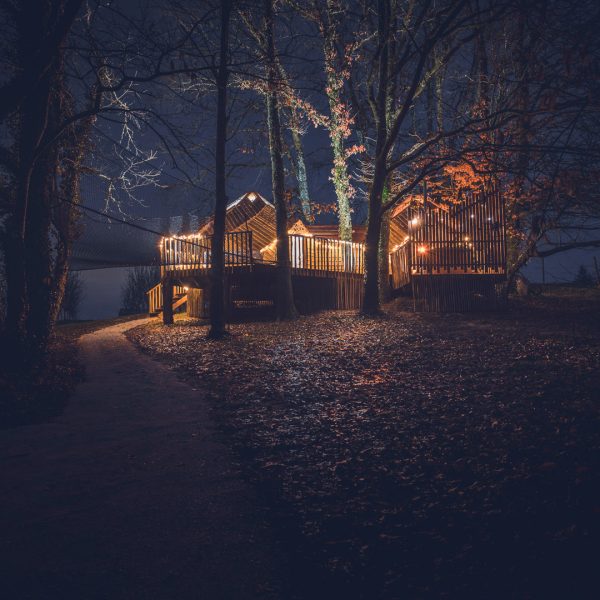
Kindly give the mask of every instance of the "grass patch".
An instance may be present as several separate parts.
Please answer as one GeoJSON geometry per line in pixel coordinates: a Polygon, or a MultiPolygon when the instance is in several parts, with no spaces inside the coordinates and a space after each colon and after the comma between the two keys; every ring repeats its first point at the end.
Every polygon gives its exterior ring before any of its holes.
{"type": "Polygon", "coordinates": [[[140,318],[140,314],[104,320],[76,321],[57,325],[44,364],[26,373],[9,372],[0,369],[0,429],[48,421],[62,413],[75,386],[84,376],[84,368],[78,357],[77,341],[80,336],[102,328],[140,318]]]}

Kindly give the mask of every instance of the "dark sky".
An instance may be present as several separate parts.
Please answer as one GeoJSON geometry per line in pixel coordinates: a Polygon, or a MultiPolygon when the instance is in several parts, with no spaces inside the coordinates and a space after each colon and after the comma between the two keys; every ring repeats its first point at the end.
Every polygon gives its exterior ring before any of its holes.
{"type": "MultiPolygon", "coordinates": [[[[198,147],[196,165],[178,155],[179,168],[175,166],[162,144],[144,128],[136,132],[136,142],[144,153],[155,149],[158,153],[152,164],[161,171],[159,186],[147,186],[136,189],[133,199],[117,190],[116,194],[120,201],[119,207],[112,203],[108,208],[110,213],[156,227],[156,222],[149,219],[192,213],[201,217],[211,212],[213,199],[213,183],[211,150],[214,134],[214,114],[210,114],[210,104],[214,99],[208,94],[203,100],[204,105],[209,107],[208,113],[201,108],[180,107],[175,100],[167,93],[156,93],[153,102],[167,112],[174,123],[188,134],[198,147]]],[[[227,181],[227,190],[230,201],[251,189],[271,199],[271,177],[267,149],[267,132],[260,100],[256,100],[256,109],[245,118],[252,132],[251,143],[255,153],[246,156],[237,151],[246,141],[234,136],[228,144],[232,163],[240,164],[230,174],[227,181]]],[[[121,167],[114,145],[109,141],[119,139],[119,126],[101,119],[96,124],[96,145],[94,158],[101,166],[104,177],[89,177],[84,185],[83,204],[104,210],[106,205],[107,176],[114,177],[121,167]]],[[[84,272],[85,298],[81,313],[81,318],[101,318],[116,315],[120,302],[120,291],[125,271],[121,269],[84,272]]],[[[319,203],[331,203],[336,199],[330,179],[331,153],[326,132],[309,125],[304,140],[311,199],[319,203]]],[[[593,271],[593,256],[600,253],[592,251],[580,251],[557,255],[545,261],[543,270],[547,281],[571,281],[581,263],[593,271]]],[[[315,91],[320,86],[308,76],[305,90],[313,103],[323,108],[323,98],[315,91]]],[[[533,259],[525,270],[526,275],[536,282],[542,280],[542,261],[533,259]]],[[[359,192],[356,199],[353,220],[358,223],[365,222],[366,212],[359,192]]],[[[133,0],[125,3],[129,12],[137,13],[147,4],[144,0],[133,0]]],[[[97,250],[100,265],[106,249],[102,242],[98,242],[97,250]]],[[[106,245],[118,245],[119,241],[107,235],[106,245]]],[[[331,222],[336,216],[330,215],[319,218],[331,222]]],[[[288,186],[295,186],[293,178],[288,176],[288,186]]],[[[315,65],[307,67],[307,75],[315,65]]],[[[237,124],[235,114],[231,124],[237,124]]]]}

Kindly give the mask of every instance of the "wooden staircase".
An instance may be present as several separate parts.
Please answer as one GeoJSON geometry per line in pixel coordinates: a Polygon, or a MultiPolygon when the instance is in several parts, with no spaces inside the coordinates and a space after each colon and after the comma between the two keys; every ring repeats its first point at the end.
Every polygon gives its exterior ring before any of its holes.
{"type": "MultiPolygon", "coordinates": [[[[152,316],[157,316],[161,314],[163,309],[163,290],[162,283],[159,283],[147,292],[148,297],[149,313],[152,316]]],[[[172,308],[174,312],[188,302],[187,288],[180,286],[173,286],[173,299],[172,308]]]]}

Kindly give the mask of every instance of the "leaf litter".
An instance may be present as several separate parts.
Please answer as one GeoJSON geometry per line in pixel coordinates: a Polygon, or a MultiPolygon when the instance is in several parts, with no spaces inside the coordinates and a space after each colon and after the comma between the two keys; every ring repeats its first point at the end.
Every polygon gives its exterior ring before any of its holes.
{"type": "Polygon", "coordinates": [[[290,543],[327,575],[322,587],[356,598],[437,597],[554,597],[563,593],[583,597],[591,580],[598,529],[599,452],[598,401],[600,382],[599,306],[537,299],[498,315],[416,315],[391,308],[380,318],[364,318],[353,313],[327,312],[284,323],[261,322],[232,325],[227,340],[207,341],[205,325],[189,320],[168,328],[155,324],[134,329],[128,334],[143,350],[168,363],[207,395],[224,433],[282,525],[282,535],[299,536],[290,543]]]}

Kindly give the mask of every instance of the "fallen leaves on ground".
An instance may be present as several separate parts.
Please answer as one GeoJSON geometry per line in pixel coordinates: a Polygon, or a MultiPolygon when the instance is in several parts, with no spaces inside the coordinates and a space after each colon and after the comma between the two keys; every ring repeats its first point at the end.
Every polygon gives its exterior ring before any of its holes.
{"type": "Polygon", "coordinates": [[[156,324],[135,329],[129,335],[144,349],[174,366],[210,397],[216,417],[280,520],[301,532],[305,554],[326,568],[331,580],[322,589],[342,590],[346,597],[553,597],[564,592],[582,597],[592,576],[599,511],[597,496],[599,456],[598,393],[600,386],[600,354],[598,305],[537,298],[500,315],[419,315],[391,310],[376,320],[342,312],[321,314],[286,323],[253,323],[232,325],[228,339],[208,342],[205,327],[190,321],[166,328],[156,324]]]}

